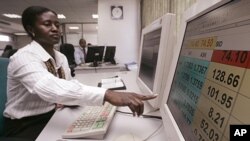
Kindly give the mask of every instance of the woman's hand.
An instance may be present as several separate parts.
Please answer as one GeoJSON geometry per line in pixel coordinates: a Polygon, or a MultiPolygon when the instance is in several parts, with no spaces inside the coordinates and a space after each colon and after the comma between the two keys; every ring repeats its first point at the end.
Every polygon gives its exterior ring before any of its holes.
{"type": "Polygon", "coordinates": [[[136,115],[139,116],[143,114],[144,109],[144,105],[143,101],[153,99],[157,97],[157,95],[150,96],[148,95],[140,95],[135,93],[129,92],[119,92],[108,90],[107,90],[105,94],[104,101],[106,101],[116,106],[128,106],[131,110],[132,111],[134,116],[136,115]]]}

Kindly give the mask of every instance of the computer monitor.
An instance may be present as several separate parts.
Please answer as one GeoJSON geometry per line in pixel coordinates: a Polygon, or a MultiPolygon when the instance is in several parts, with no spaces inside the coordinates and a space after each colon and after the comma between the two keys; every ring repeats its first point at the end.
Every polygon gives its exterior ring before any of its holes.
{"type": "Polygon", "coordinates": [[[116,64],[115,59],[114,60],[116,50],[116,46],[106,46],[106,49],[104,57],[104,62],[111,62],[112,64],[116,64]]]}
{"type": "Polygon", "coordinates": [[[158,109],[160,105],[162,99],[162,95],[164,91],[163,86],[165,89],[165,84],[167,77],[169,67],[172,59],[173,49],[175,41],[174,31],[175,27],[175,15],[168,13],[153,22],[142,30],[140,48],[139,63],[137,77],[137,83],[143,93],[152,95],[154,94],[158,94],[158,97],[156,99],[148,101],[153,109],[158,109]]]}
{"type": "Polygon", "coordinates": [[[166,140],[181,141],[179,140],[194,141],[202,140],[211,141],[230,141],[230,125],[237,124],[243,125],[250,124],[250,98],[249,92],[250,90],[249,84],[250,72],[250,37],[250,0],[233,0],[235,1],[221,0],[212,1],[204,0],[200,0],[185,13],[189,15],[184,15],[183,27],[181,32],[183,33],[178,41],[168,78],[162,104],[160,109],[165,129],[166,140]]]}
{"type": "Polygon", "coordinates": [[[92,47],[88,47],[87,52],[86,58],[85,62],[87,63],[92,62],[102,62],[103,58],[104,48],[104,46],[90,46],[92,47]]]}

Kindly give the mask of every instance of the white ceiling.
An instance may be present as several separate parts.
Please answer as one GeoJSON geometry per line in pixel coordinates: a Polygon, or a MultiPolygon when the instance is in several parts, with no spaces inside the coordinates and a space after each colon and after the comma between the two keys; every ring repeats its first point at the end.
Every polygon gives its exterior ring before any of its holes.
{"type": "Polygon", "coordinates": [[[2,14],[4,13],[8,13],[21,15],[24,9],[28,7],[33,5],[44,6],[54,11],[59,14],[64,14],[66,17],[66,19],[61,19],[60,22],[63,23],[74,23],[72,24],[81,23],[88,23],[88,27],[82,29],[86,29],[89,31],[93,31],[94,32],[98,29],[96,28],[97,20],[92,18],[92,14],[97,14],[98,4],[98,0],[0,0],[0,32],[5,33],[25,32],[24,31],[21,24],[21,19],[11,19],[3,16],[2,14]]]}

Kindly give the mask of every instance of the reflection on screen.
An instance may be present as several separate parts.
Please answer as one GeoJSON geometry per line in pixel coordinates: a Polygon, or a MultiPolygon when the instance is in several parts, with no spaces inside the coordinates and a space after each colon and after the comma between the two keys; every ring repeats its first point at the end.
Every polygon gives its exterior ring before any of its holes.
{"type": "Polygon", "coordinates": [[[156,69],[157,63],[158,54],[161,34],[161,28],[151,32],[144,35],[143,40],[142,52],[140,68],[139,72],[139,76],[142,81],[153,91],[153,81],[154,83],[156,69]]]}
{"type": "Polygon", "coordinates": [[[200,140],[201,141],[205,140],[212,141],[229,140],[229,124],[250,124],[250,111],[245,107],[250,107],[250,90],[249,86],[250,82],[250,48],[249,44],[250,38],[250,1],[240,0],[235,0],[200,17],[188,22],[178,62],[167,103],[186,141],[200,140]]]}

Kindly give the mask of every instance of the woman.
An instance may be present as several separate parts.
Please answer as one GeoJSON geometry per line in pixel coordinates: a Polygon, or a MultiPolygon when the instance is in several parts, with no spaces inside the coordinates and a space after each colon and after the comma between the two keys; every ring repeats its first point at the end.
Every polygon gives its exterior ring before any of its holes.
{"type": "Polygon", "coordinates": [[[55,103],[66,105],[102,105],[105,101],[117,106],[128,106],[132,111],[134,115],[141,115],[143,112],[143,100],[147,100],[155,98],[155,96],[144,96],[128,92],[118,92],[107,90],[103,88],[93,87],[84,85],[75,80],[71,79],[70,71],[66,57],[62,54],[54,49],[54,45],[58,43],[60,38],[60,33],[59,28],[60,24],[57,18],[57,14],[53,11],[44,7],[37,6],[33,6],[24,10],[22,17],[22,23],[25,30],[32,39],[32,42],[21,49],[11,57],[8,69],[8,75],[7,94],[8,98],[4,112],[5,120],[5,135],[8,136],[23,138],[27,138],[35,140],[55,111],[55,103]]]}

